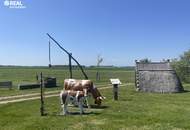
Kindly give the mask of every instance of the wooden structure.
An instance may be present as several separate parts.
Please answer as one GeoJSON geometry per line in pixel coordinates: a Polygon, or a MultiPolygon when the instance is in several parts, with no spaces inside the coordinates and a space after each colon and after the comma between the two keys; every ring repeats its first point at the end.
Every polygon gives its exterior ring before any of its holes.
{"type": "Polygon", "coordinates": [[[167,93],[180,92],[184,90],[182,85],[175,71],[170,65],[170,63],[169,61],[165,62],[159,62],[143,63],[136,61],[135,78],[135,82],[136,90],[141,91],[148,92],[152,92],[167,93]]]}
{"type": "MultiPolygon", "coordinates": [[[[71,60],[73,60],[78,66],[83,74],[86,80],[87,78],[88,80],[88,77],[86,73],[84,72],[83,68],[79,63],[72,55],[73,54],[69,52],[65,49],[51,36],[47,33],[47,35],[50,39],[54,41],[54,44],[55,42],[57,46],[68,55],[69,59],[69,66],[70,78],[72,79],[73,78],[72,73],[72,64],[71,60]]],[[[51,58],[50,53],[51,55],[50,51],[51,53],[50,49],[51,51],[50,46],[50,40],[49,43],[49,60],[50,64],[49,62],[49,67],[51,67],[51,58]]]]}
{"type": "Polygon", "coordinates": [[[45,77],[44,80],[44,87],[47,88],[57,87],[56,80],[56,78],[54,77],[45,77]]]}
{"type": "Polygon", "coordinates": [[[7,88],[11,89],[12,87],[12,81],[2,81],[4,82],[0,82],[0,88],[7,88]]]}
{"type": "Polygon", "coordinates": [[[44,116],[45,115],[44,110],[44,90],[43,92],[44,88],[43,77],[42,71],[40,74],[40,104],[41,104],[40,108],[40,112],[41,116],[44,116]]]}
{"type": "Polygon", "coordinates": [[[38,83],[21,83],[23,84],[18,84],[18,88],[19,90],[30,89],[40,88],[40,84],[38,83]]]}

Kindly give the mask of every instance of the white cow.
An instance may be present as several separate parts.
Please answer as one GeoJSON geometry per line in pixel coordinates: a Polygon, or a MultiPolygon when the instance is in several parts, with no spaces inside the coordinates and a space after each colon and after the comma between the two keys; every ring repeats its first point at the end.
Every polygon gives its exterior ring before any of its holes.
{"type": "Polygon", "coordinates": [[[80,110],[80,114],[83,114],[84,113],[83,108],[83,103],[85,98],[84,96],[84,92],[82,91],[64,90],[66,91],[61,91],[60,96],[61,104],[63,112],[63,115],[65,115],[69,113],[67,108],[68,104],[73,102],[73,100],[75,100],[75,104],[76,102],[80,110]]]}

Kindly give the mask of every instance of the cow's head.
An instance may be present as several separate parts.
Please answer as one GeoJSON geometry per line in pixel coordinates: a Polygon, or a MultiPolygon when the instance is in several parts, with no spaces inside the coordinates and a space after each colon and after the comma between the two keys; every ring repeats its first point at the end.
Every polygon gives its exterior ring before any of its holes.
{"type": "Polygon", "coordinates": [[[101,104],[102,100],[107,99],[105,97],[101,96],[97,97],[95,100],[95,105],[96,103],[99,107],[101,104]]]}

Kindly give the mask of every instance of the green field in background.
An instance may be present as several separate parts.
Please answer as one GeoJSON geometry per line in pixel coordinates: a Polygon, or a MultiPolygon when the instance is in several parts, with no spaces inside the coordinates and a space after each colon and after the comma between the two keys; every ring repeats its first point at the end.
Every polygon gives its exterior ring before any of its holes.
{"type": "MultiPolygon", "coordinates": [[[[46,89],[47,91],[54,90],[59,90],[63,88],[63,85],[64,79],[69,78],[69,70],[66,68],[53,68],[53,69],[42,67],[4,67],[0,68],[0,81],[12,81],[13,83],[13,89],[8,91],[6,90],[8,89],[0,88],[0,95],[3,96],[8,95],[23,94],[35,92],[39,92],[39,89],[23,90],[18,90],[18,84],[25,83],[36,83],[36,75],[41,73],[39,72],[43,72],[43,76],[47,76],[56,77],[57,79],[57,85],[60,87],[54,88],[46,89]]],[[[123,68],[100,68],[99,71],[101,77],[101,81],[96,81],[96,74],[97,70],[93,68],[91,69],[86,67],[85,71],[87,74],[90,80],[94,82],[96,86],[104,84],[105,85],[110,84],[109,78],[118,78],[120,79],[122,83],[134,83],[134,71],[123,68]]],[[[78,79],[84,79],[84,77],[79,69],[73,69],[73,78],[78,79]]]]}

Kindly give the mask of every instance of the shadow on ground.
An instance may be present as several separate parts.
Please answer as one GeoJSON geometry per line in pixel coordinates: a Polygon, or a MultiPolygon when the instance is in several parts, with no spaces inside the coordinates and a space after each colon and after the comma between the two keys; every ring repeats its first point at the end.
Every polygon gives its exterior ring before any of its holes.
{"type": "MultiPolygon", "coordinates": [[[[91,108],[90,109],[86,108],[85,107],[85,111],[82,115],[95,115],[100,115],[102,110],[105,109],[109,108],[109,106],[103,106],[91,105],[91,108]]],[[[64,115],[63,115],[61,111],[63,110],[61,110],[58,112],[48,113],[47,116],[66,116],[64,115]]],[[[69,112],[68,115],[80,115],[82,114],[79,113],[79,111],[75,112],[69,112]]]]}
{"type": "Polygon", "coordinates": [[[103,105],[99,106],[95,105],[91,105],[91,108],[94,109],[106,109],[110,107],[108,106],[103,105]]]}
{"type": "Polygon", "coordinates": [[[180,93],[186,93],[190,92],[189,90],[184,90],[184,91],[180,93]]]}
{"type": "Polygon", "coordinates": [[[61,113],[59,113],[55,112],[51,114],[47,114],[47,116],[63,116],[76,115],[82,115],[80,116],[85,115],[100,115],[101,113],[90,111],[92,112],[86,112],[82,114],[79,113],[81,112],[70,112],[66,115],[64,115],[61,113]]]}

